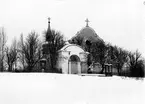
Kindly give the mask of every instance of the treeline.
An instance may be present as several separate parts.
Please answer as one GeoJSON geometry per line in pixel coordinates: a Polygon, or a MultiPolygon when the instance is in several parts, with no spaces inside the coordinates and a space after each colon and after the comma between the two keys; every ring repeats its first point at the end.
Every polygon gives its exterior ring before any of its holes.
{"type": "Polygon", "coordinates": [[[134,52],[129,51],[124,49],[117,46],[113,46],[112,44],[105,42],[102,40],[94,42],[91,42],[91,40],[84,41],[83,37],[77,36],[68,41],[73,44],[77,44],[81,46],[83,48],[90,53],[88,56],[88,66],[92,64],[92,62],[95,63],[100,63],[102,67],[102,70],[99,72],[102,73],[104,72],[104,66],[107,62],[107,64],[112,64],[114,69],[117,71],[117,75],[121,76],[136,77],[144,77],[145,70],[145,66],[144,64],[145,62],[142,56],[141,57],[141,53],[137,52],[139,51],[137,50],[134,52]]]}
{"type": "Polygon", "coordinates": [[[30,32],[25,39],[23,39],[23,35],[22,33],[19,40],[14,39],[11,45],[10,46],[6,45],[7,41],[6,37],[7,37],[3,27],[0,30],[0,71],[3,72],[40,72],[42,71],[40,65],[40,60],[45,57],[46,58],[49,63],[49,67],[48,70],[44,70],[47,72],[57,72],[56,68],[55,68],[58,55],[57,56],[57,51],[65,45],[64,43],[65,43],[63,35],[61,33],[54,30],[50,31],[52,32],[46,31],[45,31],[43,35],[45,40],[40,39],[38,34],[35,32],[30,32]],[[45,49],[47,50],[44,50],[43,48],[43,44],[45,43],[49,43],[45,49]],[[42,54],[44,54],[44,51],[49,53],[46,57],[42,54]],[[48,58],[47,56],[51,56],[49,57],[48,58]]]}
{"type": "MultiPolygon", "coordinates": [[[[43,35],[45,40],[40,39],[38,34],[35,32],[30,32],[25,39],[23,39],[23,35],[22,33],[19,40],[14,39],[11,45],[9,46],[5,44],[7,43],[6,34],[4,28],[0,28],[0,71],[3,72],[41,72],[40,61],[41,59],[46,58],[48,63],[47,63],[49,68],[44,71],[49,72],[58,72],[57,68],[56,67],[56,63],[58,58],[58,54],[57,51],[61,49],[65,44],[64,36],[61,33],[54,30],[49,31],[45,31],[43,35]]],[[[99,72],[102,73],[104,72],[104,65],[105,63],[112,64],[114,69],[117,71],[118,75],[122,76],[137,77],[144,77],[145,69],[144,60],[141,55],[138,51],[132,52],[124,49],[117,46],[114,46],[109,43],[104,42],[103,40],[95,42],[88,41],[84,42],[84,39],[78,36],[77,36],[68,41],[70,42],[69,43],[81,45],[80,46],[90,53],[88,56],[88,65],[91,65],[93,61],[93,63],[100,63],[103,69],[99,72]],[[126,70],[122,70],[125,66],[126,70]]]]}

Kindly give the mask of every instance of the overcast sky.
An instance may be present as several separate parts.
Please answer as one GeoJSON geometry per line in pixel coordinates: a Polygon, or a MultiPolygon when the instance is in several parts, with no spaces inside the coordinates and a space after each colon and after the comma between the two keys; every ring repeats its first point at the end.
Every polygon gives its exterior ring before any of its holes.
{"type": "Polygon", "coordinates": [[[7,34],[9,43],[15,37],[13,36],[19,37],[22,32],[26,37],[29,32],[34,30],[42,36],[42,32],[47,28],[48,22],[47,18],[51,16],[51,28],[61,31],[64,35],[68,39],[75,35],[79,30],[85,26],[85,19],[88,18],[90,22],[89,26],[93,28],[100,37],[106,41],[124,48],[130,50],[134,50],[138,49],[145,57],[145,5],[143,4],[144,0],[0,0],[0,27],[4,27],[7,34]]]}

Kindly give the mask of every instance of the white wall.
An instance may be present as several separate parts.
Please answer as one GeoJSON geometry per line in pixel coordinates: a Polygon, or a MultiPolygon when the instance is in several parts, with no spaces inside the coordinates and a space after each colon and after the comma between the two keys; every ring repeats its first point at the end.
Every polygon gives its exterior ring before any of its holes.
{"type": "Polygon", "coordinates": [[[77,55],[81,60],[80,55],[80,53],[85,51],[80,47],[75,45],[69,45],[66,47],[67,46],[63,46],[67,48],[62,48],[64,49],[60,51],[60,56],[59,60],[58,65],[62,70],[62,74],[63,73],[67,74],[68,73],[68,69],[70,69],[69,65],[68,67],[69,63],[68,64],[70,56],[75,55],[77,55]]]}

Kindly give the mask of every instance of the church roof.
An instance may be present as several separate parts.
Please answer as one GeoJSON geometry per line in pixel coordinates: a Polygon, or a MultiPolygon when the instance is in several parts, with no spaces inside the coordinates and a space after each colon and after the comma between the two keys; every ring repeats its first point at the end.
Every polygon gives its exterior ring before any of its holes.
{"type": "Polygon", "coordinates": [[[85,38],[85,40],[97,41],[101,41],[102,40],[96,33],[94,29],[88,26],[87,26],[83,28],[75,35],[85,38]]]}
{"type": "Polygon", "coordinates": [[[84,27],[79,31],[77,33],[75,37],[78,36],[84,38],[85,42],[87,40],[93,41],[91,42],[96,42],[103,41],[97,34],[94,29],[89,26],[88,23],[89,22],[91,22],[87,19],[84,21],[86,22],[86,26],[84,27]]]}
{"type": "Polygon", "coordinates": [[[59,50],[60,51],[65,51],[68,47],[75,46],[80,47],[78,48],[84,49],[80,46],[75,44],[68,44],[66,45],[59,50]]]}
{"type": "Polygon", "coordinates": [[[79,34],[88,35],[92,35],[97,36],[97,35],[94,29],[88,26],[83,28],[79,31],[79,34]]]}

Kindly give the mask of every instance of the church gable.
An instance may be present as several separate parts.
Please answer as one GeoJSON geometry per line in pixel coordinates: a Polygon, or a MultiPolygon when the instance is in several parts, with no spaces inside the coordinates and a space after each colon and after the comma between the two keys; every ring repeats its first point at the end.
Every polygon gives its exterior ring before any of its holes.
{"type": "Polygon", "coordinates": [[[79,46],[75,44],[70,44],[65,46],[60,50],[63,50],[73,52],[77,51],[82,52],[84,52],[84,50],[79,46]]]}

